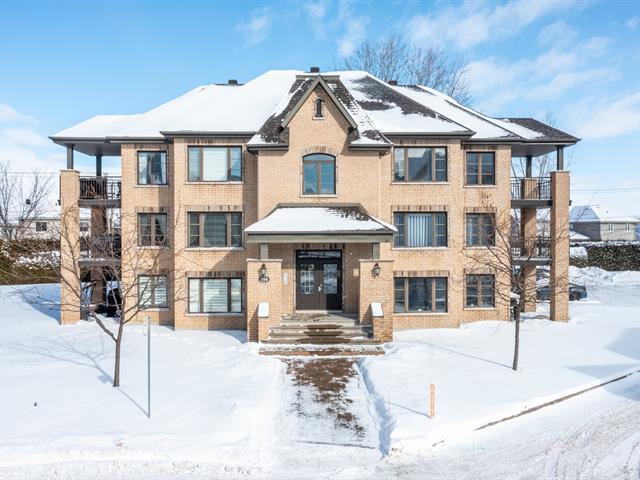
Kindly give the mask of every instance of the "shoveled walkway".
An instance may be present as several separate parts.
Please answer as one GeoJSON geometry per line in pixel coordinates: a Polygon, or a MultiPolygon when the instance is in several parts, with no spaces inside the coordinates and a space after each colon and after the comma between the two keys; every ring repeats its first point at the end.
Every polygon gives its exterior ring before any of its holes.
{"type": "Polygon", "coordinates": [[[272,473],[273,478],[338,478],[343,475],[350,479],[349,471],[353,473],[380,459],[379,442],[374,410],[371,404],[355,358],[324,358],[313,357],[309,358],[283,358],[288,373],[282,410],[276,422],[277,427],[275,455],[272,473]]]}

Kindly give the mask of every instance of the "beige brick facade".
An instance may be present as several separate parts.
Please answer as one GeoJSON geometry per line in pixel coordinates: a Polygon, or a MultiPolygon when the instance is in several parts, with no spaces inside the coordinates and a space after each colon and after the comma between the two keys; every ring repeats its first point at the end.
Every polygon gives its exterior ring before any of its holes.
{"type": "MultiPolygon", "coordinates": [[[[438,183],[406,183],[393,181],[393,150],[355,150],[349,146],[349,123],[319,85],[302,106],[288,125],[289,148],[249,151],[246,146],[249,137],[177,137],[164,144],[125,144],[121,145],[122,173],[122,241],[137,241],[137,214],[144,212],[168,213],[169,238],[158,267],[169,273],[169,308],[144,311],[157,323],[192,329],[247,329],[250,340],[265,339],[269,328],[282,315],[296,310],[296,250],[326,249],[342,251],[342,308],[345,313],[357,314],[362,323],[374,323],[374,337],[380,340],[390,340],[394,330],[414,328],[451,327],[478,320],[509,320],[509,306],[496,299],[496,308],[465,308],[465,275],[471,271],[472,263],[466,254],[465,215],[474,212],[510,212],[511,147],[505,143],[467,146],[458,138],[413,138],[388,136],[395,146],[447,147],[447,181],[438,183]],[[244,242],[241,248],[189,248],[187,216],[189,212],[241,212],[243,228],[265,217],[279,204],[303,204],[320,205],[360,203],[371,215],[392,224],[395,211],[434,211],[447,213],[447,246],[435,248],[396,248],[390,243],[380,244],[380,259],[374,259],[372,243],[270,244],[268,250],[269,259],[260,260],[258,245],[244,242]],[[188,312],[187,278],[230,277],[243,279],[243,312],[232,314],[197,314],[188,312]],[[188,146],[242,146],[242,182],[189,182],[187,176],[188,146]],[[394,313],[394,277],[413,277],[418,276],[447,277],[447,313],[394,313]],[[302,156],[317,152],[327,152],[336,157],[336,195],[302,195],[302,156]],[[167,151],[168,185],[137,185],[137,152],[157,150],[167,151]],[[495,152],[496,185],[465,186],[465,156],[467,152],[495,152]],[[316,98],[323,98],[326,110],[324,119],[314,118],[313,106],[316,98]],[[371,318],[370,303],[382,303],[384,317],[378,321],[371,318]],[[262,301],[270,304],[270,317],[262,321],[257,316],[257,307],[262,301]],[[258,271],[263,262],[268,267],[270,282],[260,282],[258,271]],[[372,277],[371,270],[376,261],[382,269],[379,277],[372,277]]],[[[71,183],[77,185],[77,172],[62,172],[63,205],[73,204],[71,183]]],[[[123,264],[131,261],[130,255],[141,257],[157,255],[158,246],[123,249],[123,264]]],[[[555,180],[554,194],[568,196],[568,180],[561,176],[555,180]]],[[[125,271],[123,282],[136,282],[136,272],[125,271]]],[[[558,318],[566,316],[565,311],[551,305],[558,318]]],[[[560,257],[565,244],[557,244],[555,251],[560,257]]],[[[75,319],[63,314],[63,323],[75,319]]],[[[556,211],[555,223],[564,221],[556,211]]]]}

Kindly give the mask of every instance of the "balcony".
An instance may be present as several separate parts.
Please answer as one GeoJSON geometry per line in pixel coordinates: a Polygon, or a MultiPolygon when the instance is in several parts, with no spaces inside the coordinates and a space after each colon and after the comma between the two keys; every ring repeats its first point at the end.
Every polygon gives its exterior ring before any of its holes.
{"type": "Polygon", "coordinates": [[[86,267],[111,266],[116,265],[120,262],[121,252],[121,239],[120,235],[114,234],[106,234],[87,238],[82,243],[79,262],[79,266],[86,267]]]}
{"type": "Polygon", "coordinates": [[[90,207],[97,206],[111,208],[119,208],[121,196],[121,177],[111,176],[81,176],[80,181],[79,205],[82,207],[90,207]]]}
{"type": "Polygon", "coordinates": [[[549,264],[551,256],[551,241],[550,237],[543,236],[539,236],[531,238],[525,238],[521,236],[513,236],[510,243],[512,257],[514,264],[546,265],[549,264]]]}
{"type": "Polygon", "coordinates": [[[527,207],[544,208],[552,206],[551,181],[550,177],[528,177],[526,178],[512,178],[511,183],[511,205],[513,208],[520,207],[527,207]]]}

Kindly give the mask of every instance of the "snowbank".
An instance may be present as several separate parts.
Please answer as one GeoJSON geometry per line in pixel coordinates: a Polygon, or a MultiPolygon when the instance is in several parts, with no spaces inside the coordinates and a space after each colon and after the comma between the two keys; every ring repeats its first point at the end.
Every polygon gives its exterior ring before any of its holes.
{"type": "Polygon", "coordinates": [[[596,286],[615,285],[640,285],[640,271],[607,271],[597,267],[593,267],[579,268],[570,266],[570,275],[571,281],[589,286],[590,285],[596,286]]]}
{"type": "Polygon", "coordinates": [[[597,384],[619,375],[640,369],[640,357],[637,346],[640,342],[640,306],[639,289],[634,285],[640,278],[640,272],[611,273],[587,269],[572,269],[572,279],[586,280],[591,301],[572,302],[570,323],[549,322],[543,305],[537,314],[527,314],[522,325],[520,367],[516,373],[511,368],[513,349],[513,325],[507,322],[489,321],[468,324],[459,329],[439,329],[396,332],[394,342],[385,345],[386,356],[364,358],[361,363],[371,394],[385,409],[387,430],[380,433],[393,451],[419,450],[466,433],[486,424],[597,384]],[[436,414],[434,419],[429,418],[429,383],[436,384],[436,414]]]}

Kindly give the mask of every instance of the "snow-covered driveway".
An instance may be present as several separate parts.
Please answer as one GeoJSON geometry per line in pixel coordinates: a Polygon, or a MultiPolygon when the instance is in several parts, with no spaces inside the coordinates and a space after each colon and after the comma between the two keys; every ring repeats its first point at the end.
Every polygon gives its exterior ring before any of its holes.
{"type": "Polygon", "coordinates": [[[539,411],[473,434],[461,441],[440,446],[430,450],[424,455],[391,457],[367,470],[367,475],[360,478],[401,478],[409,480],[449,479],[464,480],[535,480],[637,480],[640,476],[640,373],[629,378],[539,411]]]}

